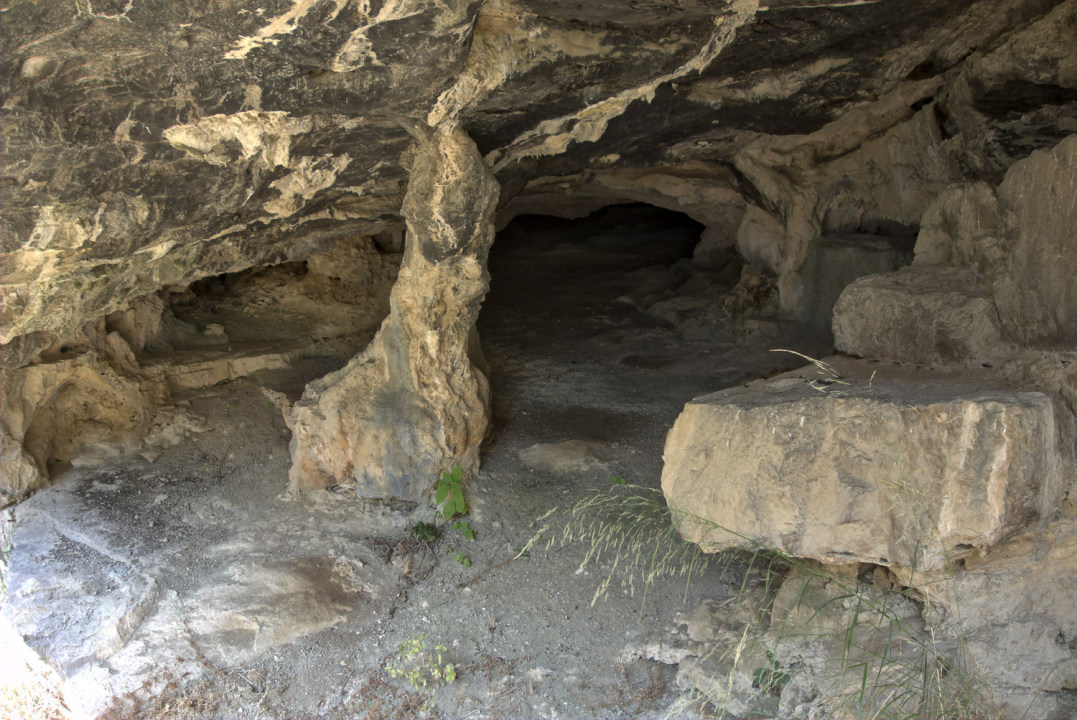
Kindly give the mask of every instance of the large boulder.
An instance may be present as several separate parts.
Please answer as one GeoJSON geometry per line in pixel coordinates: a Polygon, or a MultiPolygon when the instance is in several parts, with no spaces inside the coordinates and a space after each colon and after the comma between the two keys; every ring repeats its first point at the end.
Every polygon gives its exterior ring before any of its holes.
{"type": "Polygon", "coordinates": [[[957,362],[990,363],[1011,350],[1004,340],[998,312],[988,287],[969,273],[950,268],[928,267],[906,267],[895,272],[871,275],[859,278],[846,287],[833,309],[833,332],[837,349],[854,355],[903,362],[953,363],[957,362]]]}
{"type": "Polygon", "coordinates": [[[684,537],[712,552],[731,545],[773,548],[787,554],[833,563],[857,561],[924,570],[942,569],[962,555],[993,545],[1051,513],[1073,480],[1074,469],[1063,464],[1059,446],[1076,441],[1071,433],[1059,434],[1055,420],[1055,399],[1045,393],[1017,389],[992,371],[928,372],[843,358],[831,358],[823,374],[814,366],[698,398],[688,403],[667,437],[662,487],[684,537]]]}

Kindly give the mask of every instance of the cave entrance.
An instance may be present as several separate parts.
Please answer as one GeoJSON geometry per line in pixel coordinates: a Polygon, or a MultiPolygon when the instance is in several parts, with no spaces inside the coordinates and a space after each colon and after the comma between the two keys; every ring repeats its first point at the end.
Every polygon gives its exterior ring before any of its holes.
{"type": "Polygon", "coordinates": [[[490,254],[491,285],[479,326],[530,355],[556,354],[582,360],[593,350],[586,341],[600,337],[609,345],[619,344],[629,326],[638,330],[662,324],[655,306],[670,297],[691,275],[691,256],[704,227],[683,214],[647,205],[613,205],[576,220],[539,215],[523,215],[513,220],[499,233],[490,254]]]}
{"type": "Polygon", "coordinates": [[[736,284],[742,264],[731,248],[726,266],[702,271],[692,259],[704,227],[684,214],[642,204],[609,206],[577,221],[531,214],[515,218],[499,233],[490,254],[491,287],[477,325],[491,373],[494,403],[493,444],[507,437],[527,436],[551,443],[574,440],[605,445],[628,443],[641,447],[655,477],[660,463],[662,437],[689,398],[736,383],[750,372],[714,359],[737,345],[706,320],[719,298],[736,284]]]}

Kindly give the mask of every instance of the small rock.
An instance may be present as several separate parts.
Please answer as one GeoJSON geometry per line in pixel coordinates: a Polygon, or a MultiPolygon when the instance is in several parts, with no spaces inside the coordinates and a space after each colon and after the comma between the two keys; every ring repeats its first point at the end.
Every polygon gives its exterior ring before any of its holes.
{"type": "Polygon", "coordinates": [[[570,440],[558,443],[540,443],[519,451],[519,458],[524,465],[532,469],[558,474],[579,473],[597,470],[605,471],[608,467],[597,456],[605,449],[601,443],[579,440],[570,440]]]}

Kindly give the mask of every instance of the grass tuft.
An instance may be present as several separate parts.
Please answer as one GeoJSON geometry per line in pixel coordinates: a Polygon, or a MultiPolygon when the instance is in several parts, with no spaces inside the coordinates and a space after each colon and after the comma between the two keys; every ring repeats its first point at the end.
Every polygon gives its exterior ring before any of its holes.
{"type": "Polygon", "coordinates": [[[708,562],[708,557],[698,545],[686,543],[678,535],[676,525],[670,522],[670,511],[660,490],[625,484],[614,486],[610,492],[596,494],[579,502],[569,511],[560,537],[550,536],[546,546],[583,543],[589,548],[575,572],[580,575],[589,567],[603,568],[604,575],[593,596],[591,605],[607,594],[615,579],[634,597],[638,589],[642,592],[641,613],[648,588],[660,577],[680,576],[686,579],[686,592],[692,578],[699,573],[708,562]]]}
{"type": "MultiPolygon", "coordinates": [[[[924,621],[930,596],[914,587],[893,589],[834,574],[815,561],[791,557],[692,514],[668,507],[660,490],[627,485],[583,499],[565,513],[562,533],[548,537],[547,548],[580,543],[588,548],[576,571],[601,567],[592,605],[618,583],[632,595],[641,591],[644,604],[649,586],[660,577],[684,576],[686,588],[713,559],[742,572],[737,594],[725,603],[722,616],[727,627],[715,629],[717,639],[705,654],[690,661],[694,685],[669,711],[676,716],[688,712],[700,716],[789,714],[806,702],[830,717],[882,720],[940,719],[969,720],[997,717],[989,689],[969,659],[961,638],[941,643],[924,621]],[[684,541],[677,530],[684,522],[702,526],[704,539],[733,538],[740,548],[707,556],[698,544],[684,541]]],[[[557,521],[552,510],[541,518],[548,521],[532,542],[557,521]]]]}

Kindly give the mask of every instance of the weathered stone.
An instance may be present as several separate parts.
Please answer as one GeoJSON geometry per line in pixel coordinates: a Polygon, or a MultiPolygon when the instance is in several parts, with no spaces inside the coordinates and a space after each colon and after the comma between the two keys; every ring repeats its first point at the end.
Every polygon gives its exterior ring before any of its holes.
{"type": "Polygon", "coordinates": [[[991,711],[985,699],[961,685],[970,682],[959,648],[933,643],[916,602],[906,594],[830,573],[805,563],[777,582],[782,583],[770,608],[769,625],[761,641],[789,680],[780,689],[780,716],[815,717],[824,714],[835,717],[882,714],[934,717],[954,708],[956,701],[965,703],[965,710],[974,715],[991,711]],[[941,664],[951,669],[946,677],[921,670],[941,664]]]}
{"type": "Polygon", "coordinates": [[[968,556],[959,565],[943,571],[921,573],[895,568],[897,581],[914,588],[926,598],[926,617],[934,629],[939,643],[964,649],[977,677],[991,688],[992,698],[1002,716],[1056,717],[1064,705],[1057,691],[1077,689],[1077,619],[1073,602],[1077,587],[1077,514],[1072,500],[1065,504],[1059,517],[1036,525],[1007,541],[968,556]]]}
{"type": "Polygon", "coordinates": [[[968,184],[955,184],[944,189],[928,207],[920,221],[920,230],[916,240],[914,264],[916,268],[936,266],[945,266],[974,271],[979,279],[989,279],[1004,259],[1000,242],[1007,232],[1003,212],[992,188],[984,182],[968,184]]]}
{"type": "Polygon", "coordinates": [[[1072,119],[1072,41],[1065,31],[1074,13],[1070,2],[910,2],[870,14],[849,3],[681,2],[675,11],[660,4],[593,3],[585,8],[544,0],[391,4],[375,11],[343,0],[324,12],[306,1],[271,10],[245,0],[223,9],[205,0],[171,8],[150,3],[110,12],[18,2],[5,13],[5,187],[3,339],[43,329],[62,335],[163,286],[306,254],[302,236],[375,231],[399,222],[408,137],[394,118],[463,124],[497,168],[508,198],[545,192],[536,179],[611,171],[640,180],[629,196],[703,209],[715,246],[730,242],[746,202],[761,197],[783,224],[781,286],[795,307],[794,275],[819,227],[844,232],[915,223],[926,197],[956,168],[998,174],[1029,148],[1056,142],[1072,119]],[[749,182],[705,209],[696,199],[698,187],[678,187],[676,177],[718,177],[735,164],[749,182]],[[1020,84],[1041,89],[1009,98],[1020,84]],[[845,122],[818,132],[845,114],[845,122]]]}
{"type": "Polygon", "coordinates": [[[935,717],[959,710],[976,717],[989,717],[993,711],[991,694],[983,692],[982,679],[960,645],[932,638],[921,615],[921,606],[906,593],[832,573],[801,561],[789,572],[771,572],[764,583],[767,591],[749,586],[721,602],[709,598],[692,612],[677,617],[685,629],[654,640],[638,651],[658,661],[679,664],[677,684],[703,694],[717,707],[734,716],[774,715],[788,718],[849,717],[892,713],[896,716],[935,717]],[[940,666],[948,669],[944,674],[931,671],[940,666]]]}
{"type": "MultiPolygon", "coordinates": [[[[316,632],[344,620],[358,610],[371,595],[380,595],[383,589],[371,582],[362,560],[343,557],[316,556],[264,559],[253,553],[241,556],[186,600],[185,614],[191,618],[189,625],[195,639],[214,662],[226,666],[233,666],[257,657],[273,647],[316,632]]],[[[236,551],[235,545],[219,549],[230,554],[236,551]]]]}
{"type": "Polygon", "coordinates": [[[781,253],[785,234],[784,227],[778,219],[757,206],[750,205],[746,210],[737,232],[737,249],[747,262],[766,269],[775,274],[779,272],[781,267],[781,253]]]}
{"type": "Polygon", "coordinates": [[[591,471],[605,471],[607,466],[600,460],[604,446],[600,443],[580,440],[570,440],[558,443],[544,443],[536,444],[520,450],[519,455],[520,460],[524,465],[533,469],[554,473],[577,473],[591,471]]]}
{"type": "Polygon", "coordinates": [[[1009,337],[1022,344],[1073,348],[1077,343],[1077,247],[1077,135],[1073,135],[1051,150],[1036,152],[1013,166],[998,189],[999,205],[1010,214],[1014,229],[1005,239],[1006,261],[994,276],[993,291],[1001,322],[1009,337]]]}
{"type": "Polygon", "coordinates": [[[1051,513],[1072,482],[1072,469],[1060,465],[1059,445],[1075,439],[1058,435],[1052,398],[1044,393],[1015,390],[995,374],[985,371],[960,374],[919,371],[836,358],[828,361],[835,373],[820,378],[813,367],[705,396],[688,403],[667,438],[662,483],[669,504],[683,521],[679,527],[683,536],[711,551],[732,545],[773,547],[789,554],[832,562],[857,561],[933,570],[974,549],[988,547],[1051,513]]]}
{"type": "Polygon", "coordinates": [[[904,361],[994,363],[1013,353],[1012,345],[1069,348],[1076,341],[1077,293],[1074,287],[1077,210],[1077,136],[1072,136],[1048,152],[1039,151],[1014,164],[995,193],[984,183],[954,185],[944,191],[925,213],[913,267],[891,275],[867,277],[851,285],[835,306],[833,324],[837,349],[856,355],[904,361]]]}
{"type": "Polygon", "coordinates": [[[912,362],[980,364],[995,361],[1012,351],[1005,340],[991,290],[991,279],[1002,260],[1001,240],[1007,232],[1002,212],[993,191],[984,183],[951,185],[926,210],[916,242],[913,266],[891,274],[863,278],[849,286],[834,307],[833,320],[834,341],[839,350],[860,356],[912,362]]]}
{"type": "MultiPolygon", "coordinates": [[[[262,654],[346,620],[367,627],[386,612],[397,593],[398,569],[383,564],[380,554],[355,536],[355,511],[320,510],[318,524],[308,522],[308,509],[276,501],[274,485],[282,480],[265,477],[262,490],[237,503],[222,497],[219,484],[177,474],[178,467],[148,473],[127,463],[107,469],[77,468],[16,507],[17,522],[10,530],[14,546],[0,622],[16,627],[32,649],[46,659],[56,671],[66,704],[74,717],[97,718],[109,711],[135,717],[135,709],[116,705],[124,699],[138,702],[163,692],[168,683],[196,681],[208,671],[255,662],[262,654]]],[[[227,458],[212,456],[191,468],[204,478],[212,477],[211,462],[227,462],[227,458]]],[[[201,446],[213,447],[203,435],[201,446]]]]}
{"type": "Polygon", "coordinates": [[[68,461],[89,447],[135,441],[152,416],[152,409],[167,396],[164,384],[132,373],[134,360],[129,347],[115,332],[103,337],[95,327],[82,340],[96,343],[97,348],[87,347],[57,348],[55,357],[19,368],[6,369],[3,376],[3,421],[2,489],[5,496],[18,496],[38,486],[49,478],[49,468],[68,461]]]}
{"type": "Polygon", "coordinates": [[[194,288],[175,286],[143,297],[62,339],[50,333],[33,333],[5,346],[3,433],[4,494],[22,495],[49,478],[49,468],[94,448],[98,456],[110,446],[136,447],[156,409],[173,391],[204,387],[250,375],[261,370],[288,368],[307,356],[328,355],[347,357],[366,344],[388,311],[388,293],[396,276],[399,254],[381,251],[369,236],[333,238],[324,248],[309,255],[307,262],[258,269],[201,283],[194,288]]]}
{"type": "Polygon", "coordinates": [[[961,362],[979,364],[996,361],[1010,352],[1010,345],[1003,340],[997,311],[988,288],[968,271],[924,267],[903,269],[896,272],[862,277],[845,288],[834,307],[832,324],[836,348],[853,355],[904,362],[943,363],[961,362]]]}
{"type": "Polygon", "coordinates": [[[493,240],[493,215],[498,185],[472,142],[462,130],[441,128],[422,139],[403,208],[409,225],[405,257],[390,298],[391,312],[372,344],[344,368],[308,386],[302,399],[293,406],[290,422],[293,433],[291,483],[293,489],[320,488],[335,484],[358,483],[359,494],[423,500],[441,471],[459,464],[468,475],[477,470],[479,445],[488,425],[489,383],[477,364],[474,323],[488,283],[484,260],[493,240]]]}
{"type": "Polygon", "coordinates": [[[861,276],[892,272],[912,261],[912,239],[907,237],[858,234],[851,235],[825,235],[813,243],[798,274],[803,291],[798,315],[801,322],[811,330],[824,336],[829,333],[834,306],[846,286],[861,276]]]}

